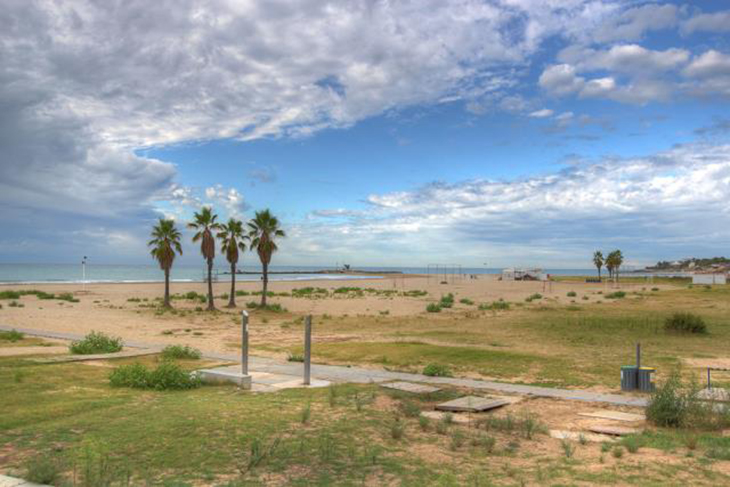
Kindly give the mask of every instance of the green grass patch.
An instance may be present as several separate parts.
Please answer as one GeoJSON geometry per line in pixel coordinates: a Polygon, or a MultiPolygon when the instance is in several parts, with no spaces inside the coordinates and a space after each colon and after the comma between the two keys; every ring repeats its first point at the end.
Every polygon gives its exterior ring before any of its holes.
{"type": "Polygon", "coordinates": [[[161,352],[163,359],[176,359],[199,360],[202,356],[201,350],[185,345],[168,345],[161,352]]]}
{"type": "Polygon", "coordinates": [[[72,342],[69,349],[72,354],[86,355],[95,354],[113,353],[121,351],[123,347],[121,338],[117,337],[111,337],[103,333],[92,331],[81,340],[72,342]]]}

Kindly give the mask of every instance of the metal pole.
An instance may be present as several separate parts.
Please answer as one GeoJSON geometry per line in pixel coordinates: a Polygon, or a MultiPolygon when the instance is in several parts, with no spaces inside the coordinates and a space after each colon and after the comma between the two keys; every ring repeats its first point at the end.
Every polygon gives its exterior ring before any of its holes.
{"type": "Polygon", "coordinates": [[[707,369],[707,388],[710,389],[712,388],[711,383],[711,370],[709,366],[707,369]]]}
{"type": "Polygon", "coordinates": [[[636,348],[636,364],[637,370],[640,369],[641,365],[641,347],[640,343],[637,343],[636,348]]]}
{"type": "Polygon", "coordinates": [[[248,375],[249,338],[249,332],[248,328],[249,320],[249,316],[247,311],[243,309],[242,314],[242,326],[241,331],[242,335],[241,358],[241,371],[242,375],[248,375]]]}
{"type": "Polygon", "coordinates": [[[305,332],[304,355],[304,378],[303,385],[310,385],[311,381],[311,335],[312,319],[311,315],[307,315],[305,319],[305,332]]]}

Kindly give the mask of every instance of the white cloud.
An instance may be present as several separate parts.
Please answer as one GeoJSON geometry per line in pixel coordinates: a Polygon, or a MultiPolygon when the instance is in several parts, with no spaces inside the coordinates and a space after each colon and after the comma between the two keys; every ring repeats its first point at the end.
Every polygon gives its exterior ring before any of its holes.
{"type": "Polygon", "coordinates": [[[539,109],[541,110],[534,111],[529,114],[530,117],[537,118],[546,118],[552,116],[554,112],[550,109],[539,109]]]}
{"type": "Polygon", "coordinates": [[[547,67],[543,72],[539,78],[539,85],[544,89],[558,96],[571,94],[580,91],[584,85],[585,79],[576,75],[575,67],[568,64],[560,64],[547,67]]]}
{"type": "Polygon", "coordinates": [[[709,50],[704,53],[693,60],[690,64],[684,71],[685,75],[692,77],[709,77],[721,75],[730,75],[730,55],[719,52],[715,50],[709,50]]]}
{"type": "MultiPolygon", "coordinates": [[[[377,255],[415,255],[436,261],[453,260],[455,242],[460,242],[458,253],[461,263],[479,264],[488,258],[499,265],[524,263],[527,255],[545,265],[589,265],[590,252],[596,248],[620,246],[633,258],[653,259],[658,255],[681,255],[687,249],[722,246],[730,236],[730,229],[717,226],[718,218],[730,216],[730,146],[693,144],[678,147],[649,157],[579,162],[557,173],[510,181],[472,180],[454,184],[434,183],[414,190],[372,195],[368,198],[371,208],[343,222],[322,224],[307,232],[301,229],[302,247],[289,241],[290,252],[306,257],[309,248],[318,253],[332,243],[332,250],[337,255],[359,256],[360,260],[378,263],[377,255]]],[[[346,215],[334,209],[333,214],[346,215]]]]}
{"type": "Polygon", "coordinates": [[[591,38],[595,41],[601,43],[615,41],[633,41],[641,39],[646,32],[666,29],[674,27],[678,22],[679,9],[675,5],[667,4],[649,4],[621,11],[617,11],[615,15],[609,17],[591,33],[591,38]]]}
{"type": "Polygon", "coordinates": [[[226,188],[219,184],[205,189],[205,198],[217,208],[223,208],[226,216],[241,219],[244,211],[249,208],[243,196],[236,188],[226,188]]]}
{"type": "Polygon", "coordinates": [[[730,11],[726,10],[709,14],[698,14],[682,22],[681,29],[683,33],[688,34],[701,31],[708,32],[730,32],[730,11]]]}

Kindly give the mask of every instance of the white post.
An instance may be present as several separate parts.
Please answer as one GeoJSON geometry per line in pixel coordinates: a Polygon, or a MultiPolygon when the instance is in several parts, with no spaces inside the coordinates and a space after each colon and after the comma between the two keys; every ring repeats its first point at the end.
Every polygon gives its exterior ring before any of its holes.
{"type": "Polygon", "coordinates": [[[87,258],[88,257],[84,256],[82,262],[82,288],[85,293],[86,287],[86,262],[87,258]]]}

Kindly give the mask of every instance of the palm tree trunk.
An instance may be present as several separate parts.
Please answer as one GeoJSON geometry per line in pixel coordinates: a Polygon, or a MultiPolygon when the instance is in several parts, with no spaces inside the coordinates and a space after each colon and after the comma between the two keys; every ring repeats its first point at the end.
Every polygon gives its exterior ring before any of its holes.
{"type": "Polygon", "coordinates": [[[208,259],[208,310],[211,311],[215,309],[213,297],[212,278],[212,271],[213,263],[212,259],[208,259]]]}
{"type": "Polygon", "coordinates": [[[264,263],[263,266],[263,289],[261,303],[261,307],[265,307],[266,305],[267,296],[268,280],[268,264],[264,263]]]}
{"type": "Polygon", "coordinates": [[[235,297],[235,281],[236,267],[235,263],[231,263],[231,287],[229,300],[228,307],[231,308],[236,308],[235,297]]]}
{"type": "Polygon", "coordinates": [[[166,309],[171,307],[170,302],[169,281],[170,269],[168,268],[164,270],[165,278],[165,285],[164,300],[163,305],[166,309]]]}

